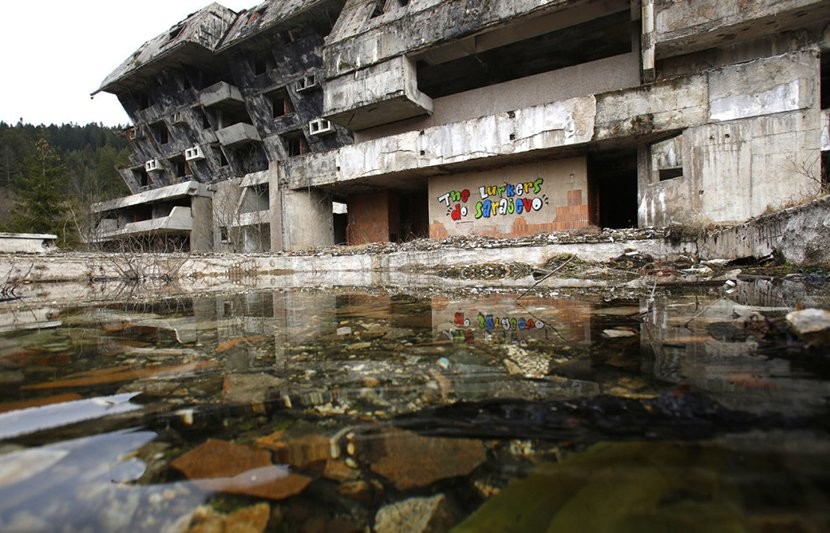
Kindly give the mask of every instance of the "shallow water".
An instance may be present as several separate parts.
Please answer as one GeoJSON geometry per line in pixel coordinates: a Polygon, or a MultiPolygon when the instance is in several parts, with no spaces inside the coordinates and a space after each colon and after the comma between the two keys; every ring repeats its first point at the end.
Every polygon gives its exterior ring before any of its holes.
{"type": "Polygon", "coordinates": [[[827,421],[830,369],[827,349],[807,345],[787,330],[784,313],[798,305],[828,306],[824,288],[760,280],[733,288],[705,287],[657,291],[636,297],[557,291],[517,298],[518,294],[417,295],[338,289],[266,290],[52,309],[21,318],[22,327],[0,334],[0,531],[178,531],[194,525],[243,524],[289,531],[399,530],[404,525],[429,525],[435,529],[570,531],[579,523],[584,530],[664,530],[668,529],[819,531],[830,529],[830,441],[827,421]]]}

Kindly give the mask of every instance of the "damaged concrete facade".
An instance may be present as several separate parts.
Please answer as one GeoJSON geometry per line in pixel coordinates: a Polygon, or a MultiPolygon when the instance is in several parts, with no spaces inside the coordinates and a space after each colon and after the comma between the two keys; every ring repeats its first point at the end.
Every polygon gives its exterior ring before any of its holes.
{"type": "Polygon", "coordinates": [[[191,182],[208,190],[188,197],[212,201],[210,209],[191,209],[192,225],[207,235],[187,234],[193,250],[246,251],[296,249],[342,242],[353,244],[466,234],[512,237],[597,226],[614,228],[738,222],[818,196],[826,185],[830,134],[830,4],[820,0],[757,0],[737,3],[654,0],[315,0],[273,0],[238,15],[214,3],[148,43],[103,82],[101,90],[116,93],[135,123],[133,166],[121,171],[134,195],[95,207],[101,213],[112,213],[101,235],[114,237],[125,230],[118,217],[141,204],[155,204],[160,190],[191,182]]]}

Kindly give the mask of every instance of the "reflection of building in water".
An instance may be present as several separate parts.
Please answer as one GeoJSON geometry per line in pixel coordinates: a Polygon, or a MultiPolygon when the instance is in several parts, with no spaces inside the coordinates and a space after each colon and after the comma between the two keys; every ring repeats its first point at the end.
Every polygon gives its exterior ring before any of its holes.
{"type": "MultiPolygon", "coordinates": [[[[777,356],[780,350],[763,349],[760,343],[764,337],[766,322],[762,315],[751,307],[728,299],[705,299],[676,297],[658,298],[647,316],[641,341],[644,350],[652,350],[654,354],[654,376],[667,382],[689,384],[713,395],[729,407],[753,412],[780,411],[792,414],[807,413],[824,405],[824,400],[830,393],[830,384],[794,369],[792,360],[777,356]]],[[[771,303],[765,294],[764,301],[771,303]]]]}
{"type": "Polygon", "coordinates": [[[139,238],[147,245],[228,251],[274,250],[466,234],[512,237],[588,227],[666,226],[675,223],[733,223],[816,196],[826,181],[830,143],[830,37],[830,4],[825,0],[776,1],[534,0],[491,1],[459,0],[270,0],[238,13],[213,3],[148,41],[105,79],[99,89],[116,95],[133,122],[131,159],[120,171],[132,195],[96,205],[99,241],[139,238]]]}

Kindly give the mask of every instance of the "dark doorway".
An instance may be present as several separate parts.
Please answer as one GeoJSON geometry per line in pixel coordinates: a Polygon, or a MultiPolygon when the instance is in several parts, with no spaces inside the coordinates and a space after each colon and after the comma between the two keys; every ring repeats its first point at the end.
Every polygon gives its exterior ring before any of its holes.
{"type": "Polygon", "coordinates": [[[590,223],[605,228],[623,228],[636,227],[638,218],[637,193],[637,149],[621,149],[588,154],[589,199],[590,223]]]}

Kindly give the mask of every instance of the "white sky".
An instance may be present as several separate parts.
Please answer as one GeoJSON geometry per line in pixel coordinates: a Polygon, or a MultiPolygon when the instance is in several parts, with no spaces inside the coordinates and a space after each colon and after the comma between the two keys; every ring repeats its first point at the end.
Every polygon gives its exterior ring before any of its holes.
{"type": "MultiPolygon", "coordinates": [[[[209,4],[211,0],[59,0],[15,1],[5,0],[0,11],[0,120],[14,125],[21,117],[25,123],[37,124],[88,123],[93,122],[108,125],[127,124],[129,120],[116,97],[108,93],[100,93],[91,100],[89,95],[99,87],[102,80],[145,42],[165,31],[191,13],[209,4]]],[[[257,6],[261,0],[219,0],[220,4],[236,11],[257,6]]]]}

